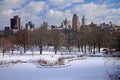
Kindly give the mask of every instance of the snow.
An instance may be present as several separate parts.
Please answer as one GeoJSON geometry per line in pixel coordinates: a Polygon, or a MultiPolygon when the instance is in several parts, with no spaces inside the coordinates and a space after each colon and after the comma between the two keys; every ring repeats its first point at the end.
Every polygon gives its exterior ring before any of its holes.
{"type": "Polygon", "coordinates": [[[111,78],[111,80],[120,80],[120,59],[118,58],[114,58],[110,57],[104,60],[106,61],[104,62],[106,69],[107,72],[109,77],[111,78]],[[119,76],[119,79],[118,78],[119,76]]]}
{"type": "MultiPolygon", "coordinates": [[[[106,70],[107,70],[104,63],[104,61],[108,60],[102,57],[88,57],[87,59],[79,60],[75,60],[70,62],[71,66],[60,68],[37,68],[37,66],[35,64],[31,63],[20,63],[7,67],[1,67],[0,70],[0,80],[108,80],[109,78],[109,77],[106,70]]],[[[35,59],[38,58],[38,60],[40,56],[33,56],[35,57],[29,56],[8,56],[0,59],[1,61],[8,60],[20,60],[18,59],[25,60],[35,59]]],[[[51,55],[42,55],[42,58],[46,58],[46,57],[51,60],[50,58],[52,58],[51,55]]],[[[61,56],[59,55],[54,55],[55,59],[61,56]]],[[[106,65],[108,69],[110,65],[111,66],[113,65],[109,63],[109,66],[106,65]]]]}
{"type": "MultiPolygon", "coordinates": [[[[12,64],[12,65],[0,67],[0,80],[118,80],[115,78],[120,76],[120,60],[119,58],[111,57],[96,57],[89,57],[81,59],[79,59],[76,57],[80,54],[84,54],[82,53],[76,52],[71,52],[76,54],[74,55],[75,54],[68,55],[68,52],[63,52],[65,51],[61,52],[66,55],[59,55],[61,54],[60,50],[56,56],[53,51],[43,51],[43,55],[39,55],[39,51],[35,51],[33,57],[31,51],[27,51],[27,52],[21,55],[19,51],[14,51],[14,55],[10,55],[12,54],[8,52],[9,54],[4,56],[3,58],[2,53],[0,53],[0,61],[7,62],[20,60],[23,61],[28,61],[24,63],[22,63],[12,64]],[[74,56],[70,62],[68,66],[59,67],[55,68],[55,67],[50,68],[46,67],[37,67],[39,66],[32,62],[31,61],[42,59],[49,61],[55,61],[59,59],[57,58],[64,57],[72,57],[70,56],[74,56]]],[[[101,53],[99,53],[99,55],[104,55],[101,53]]],[[[98,55],[97,53],[96,55],[98,55]]]]}

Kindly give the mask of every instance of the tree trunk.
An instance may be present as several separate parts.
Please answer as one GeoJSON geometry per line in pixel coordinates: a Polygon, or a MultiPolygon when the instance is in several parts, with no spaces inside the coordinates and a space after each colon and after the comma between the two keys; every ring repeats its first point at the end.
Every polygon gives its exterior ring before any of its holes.
{"type": "Polygon", "coordinates": [[[100,50],[101,48],[102,47],[98,46],[98,51],[100,54],[100,50]]]}
{"type": "Polygon", "coordinates": [[[13,51],[14,51],[12,47],[11,52],[12,50],[12,54],[13,56],[13,51]]]}
{"type": "Polygon", "coordinates": [[[118,50],[119,52],[120,50],[120,45],[119,43],[118,50]]]}
{"type": "Polygon", "coordinates": [[[57,54],[57,49],[55,49],[55,54],[57,54]]]}
{"type": "Polygon", "coordinates": [[[42,46],[38,47],[40,48],[40,55],[42,55],[42,46]]]}
{"type": "Polygon", "coordinates": [[[89,48],[88,49],[90,53],[90,44],[88,44],[89,48]]]}
{"type": "Polygon", "coordinates": [[[24,44],[24,53],[26,53],[26,46],[24,44]]]}
{"type": "Polygon", "coordinates": [[[90,51],[92,54],[92,44],[90,47],[90,51]]]}
{"type": "Polygon", "coordinates": [[[110,52],[112,55],[112,48],[110,48],[110,52]]]}
{"type": "Polygon", "coordinates": [[[80,52],[80,45],[78,45],[78,52],[80,52]]]}
{"type": "Polygon", "coordinates": [[[84,47],[85,50],[84,51],[86,54],[86,44],[84,47]]]}
{"type": "Polygon", "coordinates": [[[67,49],[70,55],[71,50],[70,47],[67,47],[67,49]]]}
{"type": "Polygon", "coordinates": [[[33,48],[31,48],[32,55],[33,57],[33,48]]]}
{"type": "Polygon", "coordinates": [[[57,46],[54,46],[54,49],[56,55],[57,53],[57,46]]]}
{"type": "Polygon", "coordinates": [[[81,50],[83,53],[83,46],[81,46],[81,50]]]}
{"type": "Polygon", "coordinates": [[[3,52],[3,58],[4,56],[5,50],[5,46],[3,44],[2,54],[3,52]]]}
{"type": "Polygon", "coordinates": [[[3,49],[2,53],[3,51],[3,58],[4,56],[5,50],[3,49]]]}
{"type": "Polygon", "coordinates": [[[93,45],[93,54],[95,54],[95,45],[93,45]]]}

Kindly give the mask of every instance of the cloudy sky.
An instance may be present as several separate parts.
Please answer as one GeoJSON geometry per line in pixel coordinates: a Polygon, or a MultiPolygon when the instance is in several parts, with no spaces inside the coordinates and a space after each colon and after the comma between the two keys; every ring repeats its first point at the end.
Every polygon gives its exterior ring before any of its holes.
{"type": "Polygon", "coordinates": [[[60,25],[61,22],[66,18],[70,19],[71,20],[73,14],[76,13],[79,17],[81,23],[81,19],[82,15],[85,15],[87,19],[87,23],[89,24],[91,22],[97,23],[97,24],[105,22],[108,23],[110,21],[111,21],[115,24],[120,25],[120,0],[0,0],[0,28],[3,28],[5,26],[10,26],[10,18],[11,18],[16,15],[19,15],[21,18],[21,24],[24,26],[28,21],[32,21],[35,25],[37,27],[39,27],[42,22],[45,21],[47,21],[51,26],[51,24],[56,25],[60,25]]]}

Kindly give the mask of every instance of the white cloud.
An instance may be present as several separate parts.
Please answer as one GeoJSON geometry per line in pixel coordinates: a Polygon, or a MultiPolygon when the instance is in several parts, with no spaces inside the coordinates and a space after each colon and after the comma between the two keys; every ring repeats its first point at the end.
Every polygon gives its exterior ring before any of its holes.
{"type": "Polygon", "coordinates": [[[2,27],[7,26],[11,25],[9,24],[10,22],[10,18],[13,17],[14,12],[13,8],[16,8],[25,2],[25,0],[4,0],[0,2],[0,26],[4,26],[2,27]]]}
{"type": "Polygon", "coordinates": [[[63,12],[52,10],[48,10],[47,14],[46,15],[46,21],[47,21],[51,24],[55,24],[56,25],[60,23],[62,19],[63,13],[63,12]]]}
{"type": "Polygon", "coordinates": [[[49,1],[51,4],[52,5],[58,6],[56,7],[60,9],[67,7],[71,5],[70,1],[68,0],[50,0],[49,1]]]}
{"type": "Polygon", "coordinates": [[[72,2],[76,3],[80,2],[84,2],[84,0],[69,0],[72,2]]]}
{"type": "Polygon", "coordinates": [[[90,4],[80,5],[75,6],[73,9],[73,11],[78,13],[82,15],[85,15],[92,18],[94,16],[95,17],[100,15],[104,15],[105,13],[104,9],[105,11],[106,9],[106,5],[103,5],[99,6],[95,4],[91,3],[90,4]]]}
{"type": "Polygon", "coordinates": [[[11,9],[7,10],[6,10],[2,12],[3,16],[11,16],[12,15],[14,11],[11,9]]]}
{"type": "Polygon", "coordinates": [[[84,2],[84,0],[49,0],[49,2],[53,5],[57,6],[58,9],[62,9],[66,7],[70,6],[74,3],[84,2]]]}
{"type": "Polygon", "coordinates": [[[116,24],[120,25],[120,23],[118,23],[118,21],[120,18],[120,16],[118,16],[120,13],[120,8],[117,9],[113,8],[110,9],[106,7],[108,6],[104,4],[99,4],[90,3],[82,5],[77,5],[71,10],[76,13],[81,17],[83,15],[85,15],[87,18],[88,23],[90,23],[92,21],[99,24],[100,22],[104,23],[102,22],[107,22],[111,21],[116,24]],[[109,16],[109,20],[108,18],[109,16]],[[113,18],[110,18],[111,17],[113,18]]]}
{"type": "Polygon", "coordinates": [[[63,8],[69,7],[70,6],[75,3],[80,3],[86,1],[84,0],[49,0],[49,2],[48,3],[44,1],[31,1],[23,7],[19,7],[26,1],[24,0],[4,0],[0,2],[0,25],[5,26],[10,26],[10,18],[11,18],[16,15],[19,15],[21,18],[21,24],[24,26],[28,21],[32,21],[35,25],[35,26],[39,27],[40,25],[43,21],[47,21],[50,25],[60,25],[61,22],[66,18],[70,19],[72,22],[72,17],[74,13],[78,14],[81,22],[81,19],[82,15],[85,15],[87,18],[88,23],[91,23],[89,22],[94,21],[96,23],[108,22],[111,21],[116,24],[120,25],[120,8],[108,8],[108,5],[104,4],[87,3],[81,4],[77,4],[67,10],[65,10],[63,8]],[[12,10],[16,8],[19,8],[16,10],[12,10]],[[60,10],[62,9],[63,9],[64,10],[60,10]],[[54,8],[55,7],[57,8],[54,8]],[[39,16],[40,15],[42,16],[39,16]]]}
{"type": "Polygon", "coordinates": [[[72,15],[70,10],[67,10],[63,12],[62,11],[52,10],[53,9],[49,10],[48,11],[46,14],[46,21],[48,21],[52,26],[52,24],[55,25],[60,25],[60,24],[63,20],[63,19],[67,18],[70,19],[72,15]]]}
{"type": "Polygon", "coordinates": [[[38,28],[42,22],[42,18],[39,16],[38,16],[42,11],[47,9],[48,7],[47,3],[46,3],[42,1],[37,2],[33,1],[30,2],[30,3],[23,8],[15,12],[14,14],[15,16],[15,14],[20,16],[22,20],[21,21],[23,25],[27,22],[30,21],[32,21],[38,28]]]}
{"type": "Polygon", "coordinates": [[[42,1],[38,2],[32,1],[21,10],[31,14],[36,14],[40,13],[40,12],[48,7],[46,3],[42,1]]]}
{"type": "Polygon", "coordinates": [[[26,1],[24,0],[3,0],[2,2],[1,0],[0,7],[0,11],[7,10],[17,7],[26,1]]]}
{"type": "Polygon", "coordinates": [[[48,8],[46,7],[48,7],[46,3],[42,1],[38,2],[31,1],[29,4],[22,8],[14,12],[17,14],[28,16],[33,15],[37,15],[44,10],[48,8]]]}
{"type": "Polygon", "coordinates": [[[11,0],[7,0],[1,3],[4,8],[4,6],[5,6],[4,10],[2,7],[0,10],[1,10],[0,15],[1,15],[0,19],[1,17],[0,22],[1,24],[0,25],[5,26],[10,26],[10,18],[11,18],[16,15],[20,16],[21,20],[21,23],[24,27],[25,23],[27,23],[29,21],[33,21],[33,24],[34,22],[36,26],[39,26],[41,24],[42,20],[40,16],[38,16],[39,14],[40,13],[44,10],[48,8],[48,6],[46,2],[41,1],[35,2],[36,1],[31,1],[30,3],[19,9],[14,11],[13,8],[17,8],[16,7],[21,5],[17,4],[20,3],[18,2],[22,0],[15,0],[11,1],[13,0],[9,1],[11,0]],[[12,5],[10,8],[9,5],[12,5]],[[3,4],[7,4],[5,5],[3,6],[3,4]]]}

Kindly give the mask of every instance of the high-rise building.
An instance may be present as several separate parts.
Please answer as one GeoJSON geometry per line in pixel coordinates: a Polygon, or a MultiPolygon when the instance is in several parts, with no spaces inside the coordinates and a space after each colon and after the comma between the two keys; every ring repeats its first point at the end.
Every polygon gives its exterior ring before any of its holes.
{"type": "Polygon", "coordinates": [[[61,22],[61,27],[64,29],[70,29],[71,28],[70,21],[70,19],[69,21],[66,17],[65,20],[63,20],[62,24],[61,22]]]}
{"type": "Polygon", "coordinates": [[[82,18],[82,26],[83,26],[87,25],[87,21],[84,15],[82,18]]]}
{"type": "Polygon", "coordinates": [[[20,29],[20,17],[18,16],[14,16],[14,17],[10,19],[11,29],[20,29]]]}
{"type": "Polygon", "coordinates": [[[81,28],[79,18],[76,13],[75,15],[74,13],[72,20],[72,29],[75,31],[80,31],[80,26],[81,28]]]}
{"type": "Polygon", "coordinates": [[[44,21],[41,25],[40,29],[41,28],[45,28],[43,29],[51,30],[52,29],[51,26],[49,26],[48,22],[44,21]]]}
{"type": "Polygon", "coordinates": [[[26,26],[25,24],[27,30],[29,31],[30,30],[34,30],[34,25],[30,20],[27,24],[26,22],[26,26]]]}

